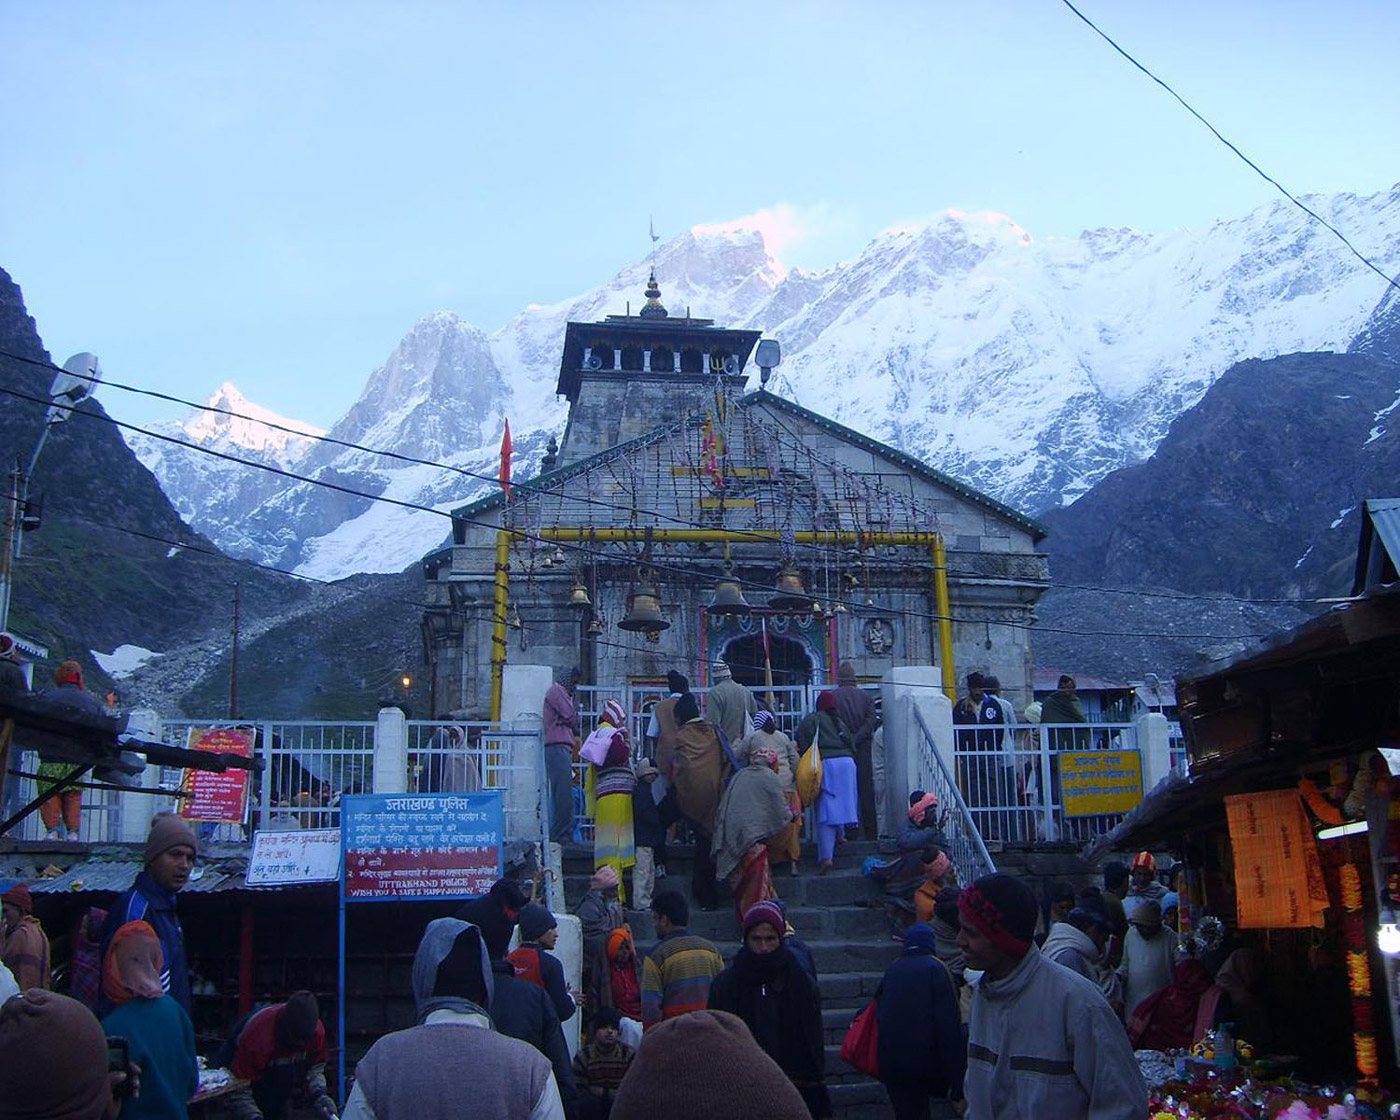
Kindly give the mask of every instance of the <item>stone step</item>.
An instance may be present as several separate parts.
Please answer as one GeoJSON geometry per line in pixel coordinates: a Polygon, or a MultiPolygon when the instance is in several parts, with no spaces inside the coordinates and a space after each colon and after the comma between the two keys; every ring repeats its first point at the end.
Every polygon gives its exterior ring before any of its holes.
{"type": "Polygon", "coordinates": [[[856,1010],[866,1005],[873,996],[883,976],[884,968],[876,971],[833,973],[818,973],[818,981],[822,996],[824,1025],[828,1012],[844,1011],[847,1015],[847,1024],[856,1010]]]}
{"type": "MultiPolygon", "coordinates": [[[[797,878],[784,875],[775,876],[774,883],[779,896],[789,907],[846,906],[876,899],[879,895],[879,887],[874,881],[861,875],[857,867],[839,870],[824,877],[816,875],[814,871],[797,878]]],[[[589,888],[589,876],[566,874],[563,883],[568,907],[572,912],[589,888]]],[[[691,900],[690,877],[686,876],[670,876],[657,882],[657,891],[676,888],[691,900]]],[[[732,898],[726,888],[720,885],[720,907],[733,908],[732,898]]]]}
{"type": "Polygon", "coordinates": [[[893,1115],[885,1091],[879,1083],[867,1079],[863,1081],[832,1084],[828,1086],[835,1116],[839,1120],[889,1120],[893,1115]]]}

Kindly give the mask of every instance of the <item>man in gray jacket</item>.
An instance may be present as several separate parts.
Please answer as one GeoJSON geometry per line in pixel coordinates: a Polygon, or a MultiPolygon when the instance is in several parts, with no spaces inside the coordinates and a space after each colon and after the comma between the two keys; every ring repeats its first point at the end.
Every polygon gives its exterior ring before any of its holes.
{"type": "Polygon", "coordinates": [[[996,874],[979,879],[959,895],[960,936],[967,969],[982,969],[970,1012],[967,1070],[964,1085],[968,1120],[1026,1120],[1043,1117],[1083,1117],[1095,1120],[1138,1120],[1146,1114],[1148,1093],[1124,1028],[1095,983],[1045,958],[1032,942],[1038,907],[1028,887],[1008,875],[996,874]]]}
{"type": "Polygon", "coordinates": [[[705,699],[705,717],[722,730],[731,748],[735,748],[751,729],[750,719],[757,712],[757,703],[749,689],[733,679],[729,664],[718,659],[711,668],[712,685],[705,699]]]}

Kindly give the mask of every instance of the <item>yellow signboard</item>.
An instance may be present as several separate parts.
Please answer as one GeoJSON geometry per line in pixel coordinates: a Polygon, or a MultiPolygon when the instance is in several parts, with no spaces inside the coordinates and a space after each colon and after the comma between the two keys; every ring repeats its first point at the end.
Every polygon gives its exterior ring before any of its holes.
{"type": "Polygon", "coordinates": [[[1066,817],[1078,817],[1124,813],[1136,807],[1142,799],[1141,757],[1137,750],[1123,751],[1062,752],[1058,757],[1063,812],[1066,817]]]}

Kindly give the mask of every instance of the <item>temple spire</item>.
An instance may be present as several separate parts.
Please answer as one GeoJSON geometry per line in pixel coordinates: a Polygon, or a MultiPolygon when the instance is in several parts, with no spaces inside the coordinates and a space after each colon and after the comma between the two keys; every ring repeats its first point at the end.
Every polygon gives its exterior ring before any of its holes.
{"type": "Polygon", "coordinates": [[[665,318],[669,315],[667,310],[660,301],[661,292],[653,268],[650,273],[648,283],[645,292],[646,302],[640,311],[639,316],[645,318],[665,318]]]}

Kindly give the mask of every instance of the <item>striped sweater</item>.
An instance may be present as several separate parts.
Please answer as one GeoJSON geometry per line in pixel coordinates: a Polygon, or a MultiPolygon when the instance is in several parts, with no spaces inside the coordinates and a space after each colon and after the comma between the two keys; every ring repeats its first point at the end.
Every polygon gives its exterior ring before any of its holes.
{"type": "Polygon", "coordinates": [[[607,1093],[616,1092],[635,1054],[634,1050],[619,1041],[607,1049],[596,1040],[581,1047],[574,1059],[573,1070],[580,1095],[587,1093],[594,1087],[602,1088],[607,1093]]]}
{"type": "Polygon", "coordinates": [[[643,1023],[648,1028],[664,1020],[707,1007],[711,982],[724,968],[723,960],[713,944],[684,930],[676,930],[665,936],[644,964],[641,988],[643,1023]]]}

